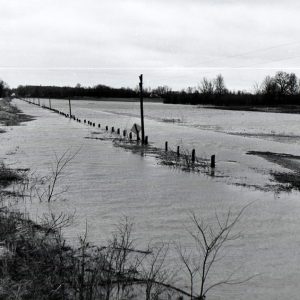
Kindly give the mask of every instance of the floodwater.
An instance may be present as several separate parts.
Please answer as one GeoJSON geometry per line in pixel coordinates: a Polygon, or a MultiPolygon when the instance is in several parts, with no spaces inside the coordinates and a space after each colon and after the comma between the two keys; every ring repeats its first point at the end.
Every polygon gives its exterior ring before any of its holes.
{"type": "MultiPolygon", "coordinates": [[[[61,185],[69,185],[65,200],[47,204],[28,204],[26,208],[34,220],[47,211],[75,213],[76,219],[73,225],[65,229],[65,235],[70,242],[75,242],[78,236],[83,234],[87,223],[88,239],[97,244],[103,243],[123,215],[132,219],[135,225],[134,237],[141,248],[150,241],[179,242],[188,246],[192,245],[186,228],[192,228],[188,218],[191,211],[208,222],[214,222],[216,211],[222,218],[230,208],[234,214],[250,203],[236,229],[244,235],[226,250],[224,259],[217,265],[211,280],[217,280],[237,269],[239,279],[258,274],[258,276],[242,285],[221,287],[211,292],[208,298],[213,300],[272,299],[299,299],[300,263],[300,192],[280,193],[261,190],[267,185],[273,185],[269,172],[284,169],[259,157],[247,155],[247,151],[267,151],[300,155],[300,115],[216,110],[179,105],[165,105],[161,103],[145,103],[145,128],[151,144],[162,149],[166,140],[173,149],[178,145],[187,150],[196,149],[196,155],[209,159],[212,154],[216,155],[216,177],[201,174],[187,173],[164,166],[158,165],[154,157],[137,155],[113,145],[112,141],[86,138],[108,136],[102,129],[106,126],[129,130],[135,122],[139,122],[139,103],[121,102],[72,101],[72,112],[76,117],[101,124],[101,130],[68,119],[54,113],[18,100],[13,101],[24,113],[36,116],[35,120],[16,127],[9,127],[7,133],[1,135],[0,153],[6,163],[16,167],[27,167],[44,176],[49,171],[56,155],[60,155],[67,150],[78,153],[67,168],[61,185]]],[[[52,100],[52,107],[68,113],[68,101],[52,100]]],[[[171,251],[172,262],[176,265],[176,253],[171,251]]],[[[48,105],[48,101],[41,99],[41,104],[48,105]]]]}

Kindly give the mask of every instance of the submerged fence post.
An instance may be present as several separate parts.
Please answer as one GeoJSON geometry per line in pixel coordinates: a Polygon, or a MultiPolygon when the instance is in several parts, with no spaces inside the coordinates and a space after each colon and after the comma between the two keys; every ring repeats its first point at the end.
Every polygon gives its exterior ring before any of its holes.
{"type": "Polygon", "coordinates": [[[195,160],[195,149],[193,149],[192,152],[192,161],[194,164],[195,160]]]}
{"type": "Polygon", "coordinates": [[[180,146],[177,146],[177,156],[180,156],[180,146]]]}
{"type": "Polygon", "coordinates": [[[212,155],[211,158],[211,168],[215,168],[215,155],[212,155]]]}
{"type": "Polygon", "coordinates": [[[144,144],[147,145],[148,145],[148,136],[145,136],[145,139],[144,144]]]}
{"type": "Polygon", "coordinates": [[[72,118],[71,105],[71,101],[69,98],[68,102],[69,100],[69,112],[70,118],[72,118]]]}
{"type": "Polygon", "coordinates": [[[52,109],[51,103],[51,99],[49,97],[49,108],[52,109]]]}
{"type": "Polygon", "coordinates": [[[167,153],[168,149],[168,141],[166,141],[165,144],[165,150],[167,153]]]}

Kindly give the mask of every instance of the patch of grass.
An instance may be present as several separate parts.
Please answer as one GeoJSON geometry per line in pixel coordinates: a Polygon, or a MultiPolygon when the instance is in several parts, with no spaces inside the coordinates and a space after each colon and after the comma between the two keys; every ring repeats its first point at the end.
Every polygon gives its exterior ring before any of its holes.
{"type": "Polygon", "coordinates": [[[163,149],[151,146],[152,145],[143,145],[139,142],[135,141],[131,141],[126,139],[114,139],[114,146],[123,148],[136,154],[154,156],[157,160],[159,165],[163,165],[174,168],[179,169],[185,172],[194,172],[198,173],[201,172],[211,176],[209,161],[205,158],[195,157],[195,161],[192,161],[192,156],[191,152],[186,149],[181,149],[179,156],[176,151],[171,150],[165,151],[163,149]]]}
{"type": "Polygon", "coordinates": [[[0,165],[0,187],[6,187],[12,183],[13,182],[21,181],[23,178],[22,174],[18,170],[14,170],[6,167],[3,162],[0,165]]]}
{"type": "Polygon", "coordinates": [[[271,174],[276,181],[280,183],[281,183],[280,188],[281,191],[291,192],[293,189],[300,191],[300,175],[299,173],[289,172],[291,173],[279,172],[272,172],[271,174]]]}
{"type": "Polygon", "coordinates": [[[6,126],[13,126],[18,125],[23,122],[29,121],[34,119],[32,117],[22,113],[16,106],[12,105],[11,100],[7,98],[3,98],[5,99],[0,99],[0,123],[1,123],[6,126]]]}

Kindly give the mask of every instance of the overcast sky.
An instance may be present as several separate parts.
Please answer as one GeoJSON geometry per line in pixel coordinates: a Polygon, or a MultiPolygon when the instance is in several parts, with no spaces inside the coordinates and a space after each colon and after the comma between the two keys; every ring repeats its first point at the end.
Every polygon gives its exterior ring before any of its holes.
{"type": "Polygon", "coordinates": [[[12,87],[22,84],[74,85],[78,82],[88,87],[100,83],[118,87],[123,86],[137,86],[139,74],[143,72],[147,86],[168,85],[175,89],[196,86],[203,76],[211,78],[222,72],[228,88],[250,90],[256,81],[261,81],[266,74],[273,74],[278,70],[286,70],[300,75],[300,0],[107,0],[0,0],[0,77],[12,87]]]}

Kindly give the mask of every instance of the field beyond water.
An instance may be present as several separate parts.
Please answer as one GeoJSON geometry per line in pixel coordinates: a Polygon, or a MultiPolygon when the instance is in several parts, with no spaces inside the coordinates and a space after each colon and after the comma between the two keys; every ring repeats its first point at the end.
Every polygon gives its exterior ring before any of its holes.
{"type": "MultiPolygon", "coordinates": [[[[225,216],[230,208],[235,213],[250,203],[238,227],[244,238],[229,248],[222,263],[217,266],[212,279],[221,278],[227,270],[238,268],[241,277],[259,275],[241,286],[228,286],[212,291],[208,299],[297,299],[300,276],[298,269],[300,259],[297,253],[300,241],[299,163],[300,137],[299,133],[300,115],[196,108],[182,105],[170,105],[159,103],[145,103],[145,124],[151,147],[163,149],[166,140],[173,151],[179,146],[182,151],[190,152],[193,148],[200,159],[209,161],[211,155],[216,154],[216,167],[214,172],[185,172],[176,168],[160,164],[160,160],[152,153],[134,153],[130,150],[115,146],[113,140],[118,136],[110,133],[112,127],[130,130],[133,124],[139,122],[139,103],[133,103],[81,100],[72,101],[72,113],[82,120],[86,119],[101,125],[101,128],[87,126],[20,100],[12,101],[25,114],[34,117],[33,121],[14,127],[9,125],[0,127],[5,133],[1,134],[1,145],[0,154],[6,164],[38,172],[42,177],[48,173],[56,156],[68,150],[77,154],[66,170],[66,175],[61,182],[62,187],[69,187],[64,200],[51,203],[26,203],[26,210],[35,221],[46,211],[75,213],[77,219],[73,225],[65,229],[64,233],[70,244],[76,244],[78,235],[84,233],[87,224],[89,240],[99,245],[110,236],[112,226],[118,223],[121,216],[128,216],[134,221],[136,228],[134,237],[139,245],[144,246],[150,241],[180,242],[185,245],[192,247],[186,231],[188,216],[191,211],[213,223],[216,212],[225,216]],[[103,130],[107,124],[109,132],[103,130]]],[[[52,100],[52,107],[68,114],[68,102],[63,100],[52,100]]],[[[170,265],[177,254],[171,251],[170,265]]],[[[48,105],[48,101],[41,99],[41,104],[48,105]]]]}

